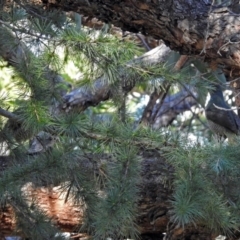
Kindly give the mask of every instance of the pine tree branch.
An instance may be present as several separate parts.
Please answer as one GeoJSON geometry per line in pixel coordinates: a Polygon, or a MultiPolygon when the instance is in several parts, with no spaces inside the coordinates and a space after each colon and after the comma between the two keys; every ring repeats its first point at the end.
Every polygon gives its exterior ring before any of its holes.
{"type": "Polygon", "coordinates": [[[171,124],[172,122],[179,114],[184,112],[188,110],[193,106],[197,105],[199,103],[196,99],[196,97],[197,93],[192,94],[190,90],[188,91],[184,90],[175,94],[166,96],[162,105],[158,104],[156,104],[153,111],[154,119],[153,127],[157,129],[161,127],[167,126],[171,124]],[[195,97],[191,96],[194,95],[195,97]]]}
{"type": "MultiPolygon", "coordinates": [[[[169,204],[164,201],[171,195],[172,191],[169,187],[173,179],[173,169],[157,151],[149,151],[145,156],[143,152],[143,161],[141,164],[142,168],[141,173],[141,181],[139,182],[140,194],[141,198],[138,203],[139,211],[138,221],[140,228],[141,234],[150,234],[148,233],[159,235],[165,230],[168,219],[168,208],[169,204]]],[[[34,201],[48,216],[58,228],[62,231],[70,232],[74,233],[84,222],[84,205],[75,203],[71,196],[65,204],[65,199],[67,192],[60,186],[49,187],[40,186],[36,188],[29,182],[22,187],[22,192],[29,200],[29,202],[34,201]]],[[[14,210],[11,206],[7,205],[1,212],[0,217],[0,231],[5,237],[13,234],[15,229],[14,210]]],[[[106,165],[106,160],[101,163],[102,159],[98,156],[94,156],[98,160],[98,164],[93,166],[88,170],[93,171],[101,171],[102,164],[106,165]]],[[[78,168],[74,168],[75,171],[81,170],[83,164],[81,163],[78,168]]],[[[22,174],[16,169],[16,181],[18,181],[17,175],[22,174]]],[[[89,159],[84,160],[86,166],[89,166],[89,159]]],[[[14,233],[19,236],[23,236],[21,232],[14,233]]],[[[7,181],[13,187],[15,183],[7,181]]],[[[24,176],[31,174],[28,170],[24,176]]],[[[78,159],[79,163],[83,161],[82,159],[78,159]]],[[[24,167],[18,170],[23,171],[24,167]]],[[[42,168],[41,171],[45,171],[42,168]]]]}
{"type": "MultiPolygon", "coordinates": [[[[112,93],[111,86],[109,85],[104,77],[102,77],[96,80],[95,80],[92,88],[83,87],[72,91],[68,94],[64,96],[64,101],[63,108],[65,111],[69,111],[72,109],[79,111],[83,111],[90,106],[94,106],[98,105],[102,101],[107,100],[112,97],[114,93],[112,93]]],[[[137,82],[145,81],[141,74],[134,73],[134,76],[129,73],[129,69],[133,68],[137,68],[142,69],[146,68],[150,65],[152,66],[165,63],[167,58],[171,51],[163,44],[158,47],[152,50],[140,57],[128,63],[125,68],[119,68],[117,72],[121,72],[122,77],[128,84],[127,88],[124,88],[126,92],[130,91],[134,86],[137,78],[137,82]]],[[[20,67],[19,63],[25,60],[26,55],[29,54],[29,51],[20,40],[16,39],[13,35],[2,26],[0,28],[0,32],[7,32],[9,40],[15,43],[15,47],[14,48],[7,44],[0,42],[0,55],[13,66],[14,66],[17,71],[20,67]]],[[[56,73],[46,70],[45,77],[52,81],[60,82],[64,81],[62,77],[56,73]]],[[[179,106],[179,110],[183,111],[183,107],[179,106]]],[[[56,111],[62,111],[60,109],[56,111]]]]}
{"type": "MultiPolygon", "coordinates": [[[[85,110],[88,106],[95,106],[101,102],[106,100],[112,97],[114,93],[104,77],[101,77],[95,81],[92,88],[88,88],[84,87],[74,90],[68,94],[64,96],[64,102],[63,109],[66,111],[74,110],[81,111],[85,110]]],[[[143,70],[149,66],[156,66],[159,64],[165,64],[167,57],[171,52],[169,48],[162,44],[162,45],[152,50],[140,57],[133,60],[127,63],[125,67],[120,67],[118,71],[124,80],[124,81],[128,83],[127,87],[124,88],[125,92],[130,91],[135,85],[136,81],[140,82],[145,80],[141,74],[135,72],[132,76],[131,68],[138,68],[143,70]]],[[[9,41],[15,42],[15,48],[13,48],[9,45],[2,42],[0,42],[0,55],[18,70],[20,66],[19,62],[25,61],[25,57],[29,51],[20,40],[16,39],[8,30],[1,26],[0,28],[0,32],[7,32],[9,37],[9,41]]],[[[163,112],[154,110],[154,122],[158,122],[158,126],[160,126],[159,123],[162,117],[166,120],[166,116],[168,112],[166,108],[167,101],[163,101],[165,106],[163,112]],[[163,116],[160,115],[160,112],[164,114],[163,116]]],[[[171,112],[174,111],[174,117],[171,117],[171,120],[167,124],[167,125],[181,112],[188,108],[183,107],[180,105],[187,103],[181,101],[175,100],[180,104],[178,107],[176,104],[175,108],[171,108],[171,112]]],[[[49,78],[49,81],[56,81],[52,79],[58,79],[57,81],[63,81],[61,76],[55,73],[50,70],[46,70],[45,78],[49,78]]],[[[6,114],[2,116],[4,116],[18,121],[17,117],[3,111],[1,111],[0,114],[6,114]]],[[[59,108],[58,112],[62,110],[59,108]]],[[[195,103],[191,103],[189,106],[195,103]]],[[[172,107],[172,103],[170,103],[172,107]]],[[[170,115],[172,116],[172,112],[170,115]]]]}
{"type": "MultiPolygon", "coordinates": [[[[160,140],[159,139],[155,141],[150,141],[149,138],[139,137],[140,138],[135,137],[135,139],[129,139],[129,144],[137,147],[141,147],[148,150],[152,149],[154,150],[159,149],[160,145],[162,144],[160,140]]],[[[101,134],[88,131],[81,131],[81,134],[87,138],[99,141],[102,141],[106,143],[109,142],[113,142],[121,144],[124,140],[126,143],[126,139],[123,139],[119,137],[114,137],[114,138],[101,134]]]]}
{"type": "MultiPolygon", "coordinates": [[[[65,111],[69,111],[73,108],[79,111],[83,111],[90,106],[94,106],[98,105],[102,101],[104,101],[112,97],[114,93],[112,92],[110,84],[107,84],[107,80],[103,77],[96,79],[91,88],[82,88],[76,89],[67,94],[64,98],[64,103],[63,108],[65,111]]],[[[136,82],[143,82],[144,78],[141,73],[128,71],[135,68],[138,68],[144,71],[144,69],[150,66],[157,66],[158,64],[162,64],[166,62],[167,57],[171,51],[168,47],[163,44],[162,45],[146,53],[140,57],[135,59],[128,63],[127,63],[125,67],[120,67],[117,71],[122,78],[124,82],[128,85],[124,87],[124,91],[128,92],[135,86],[136,82]]]]}
{"type": "Polygon", "coordinates": [[[0,19],[0,23],[10,30],[14,32],[18,32],[23,33],[27,35],[29,35],[37,38],[40,39],[40,38],[45,40],[49,40],[52,38],[48,38],[41,35],[43,34],[37,34],[32,31],[29,30],[25,28],[17,28],[9,24],[8,23],[1,20],[0,19]]]}
{"type": "MultiPolygon", "coordinates": [[[[6,38],[0,37],[0,56],[12,66],[20,75],[25,81],[31,89],[32,93],[32,97],[35,97],[42,101],[46,100],[44,93],[44,91],[48,91],[51,88],[59,84],[63,84],[67,85],[62,76],[58,74],[43,63],[42,64],[42,70],[43,74],[41,76],[43,79],[48,81],[48,87],[41,89],[35,83],[39,77],[37,69],[34,71],[28,72],[28,65],[36,59],[34,55],[24,43],[7,28],[2,24],[0,24],[0,35],[6,38]],[[24,74],[24,68],[27,71],[24,74]],[[7,37],[8,41],[5,41],[7,37]]],[[[60,96],[63,93],[59,92],[60,96]]],[[[32,66],[35,67],[37,66],[32,66]]]]}
{"type": "Polygon", "coordinates": [[[0,115],[12,120],[13,120],[17,122],[21,122],[21,121],[17,115],[13,113],[3,109],[3,108],[0,107],[0,115]]]}

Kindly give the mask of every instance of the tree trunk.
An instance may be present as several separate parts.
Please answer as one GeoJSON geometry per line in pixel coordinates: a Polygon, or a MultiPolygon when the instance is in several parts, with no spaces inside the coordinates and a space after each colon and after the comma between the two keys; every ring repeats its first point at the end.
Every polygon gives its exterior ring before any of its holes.
{"type": "MultiPolygon", "coordinates": [[[[138,203],[139,213],[137,220],[142,240],[147,240],[162,239],[162,238],[166,232],[167,234],[164,239],[179,240],[190,239],[207,240],[213,239],[217,236],[213,234],[205,227],[200,225],[196,226],[185,226],[185,228],[178,227],[171,223],[170,212],[171,208],[170,201],[173,190],[174,168],[168,164],[158,151],[145,151],[142,156],[143,158],[142,165],[141,182],[139,183],[140,191],[138,203]]],[[[52,220],[55,225],[62,231],[74,233],[83,222],[84,211],[82,207],[75,204],[69,200],[65,202],[66,196],[66,192],[64,192],[58,187],[45,187],[33,188],[30,182],[23,189],[24,193],[26,193],[30,201],[34,198],[40,207],[52,220]]],[[[9,207],[2,209],[0,217],[0,233],[4,236],[16,235],[14,231],[15,226],[14,213],[13,208],[9,207]]],[[[6,166],[6,161],[9,162],[9,159],[1,159],[1,166],[6,166]]],[[[79,238],[80,240],[82,236],[86,237],[87,234],[82,234],[79,238]]],[[[21,235],[20,231],[18,235],[21,235]]]]}

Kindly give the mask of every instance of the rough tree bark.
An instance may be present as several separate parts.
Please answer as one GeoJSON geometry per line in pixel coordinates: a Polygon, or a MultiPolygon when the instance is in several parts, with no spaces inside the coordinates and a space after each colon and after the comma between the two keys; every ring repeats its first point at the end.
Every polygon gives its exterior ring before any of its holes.
{"type": "MultiPolygon", "coordinates": [[[[142,240],[149,240],[162,239],[163,233],[168,231],[168,226],[171,207],[169,200],[173,190],[172,182],[174,178],[174,170],[172,166],[167,163],[165,159],[159,152],[160,151],[144,151],[141,156],[143,157],[141,178],[141,182],[139,184],[140,190],[138,208],[139,206],[139,214],[137,222],[138,222],[142,240]]],[[[74,232],[83,222],[83,209],[80,205],[75,205],[69,200],[66,204],[64,192],[60,191],[58,187],[50,187],[46,188],[42,187],[32,189],[31,184],[26,184],[23,191],[28,195],[29,199],[33,198],[37,201],[39,205],[47,214],[51,218],[53,222],[62,231],[74,232]]],[[[198,226],[197,229],[194,225],[184,228],[171,228],[171,240],[178,240],[191,239],[206,240],[214,239],[215,236],[203,226],[198,226]]],[[[8,236],[13,234],[15,225],[14,217],[14,213],[10,207],[3,209],[0,215],[0,232],[3,237],[8,236]]],[[[6,158],[1,158],[0,165],[5,167],[10,160],[6,158]]],[[[85,239],[86,235],[80,234],[78,239],[85,239]]]]}
{"type": "MultiPolygon", "coordinates": [[[[73,108],[82,111],[91,106],[96,106],[102,101],[107,100],[117,93],[113,92],[111,87],[103,77],[93,80],[94,84],[91,88],[78,88],[63,96],[64,102],[64,107],[65,111],[69,111],[73,108]]],[[[177,115],[189,109],[193,106],[197,104],[197,99],[196,101],[197,93],[193,96],[193,91],[188,91],[184,90],[175,95],[169,96],[165,98],[162,104],[157,104],[154,110],[155,119],[153,119],[154,127],[158,128],[162,126],[167,126],[175,119],[177,115]]],[[[172,51],[162,43],[161,45],[152,50],[140,57],[135,59],[127,64],[126,67],[120,67],[118,71],[122,81],[128,83],[123,87],[126,93],[132,90],[136,83],[144,81],[144,79],[142,75],[135,72],[131,74],[131,68],[133,67],[146,69],[149,66],[156,66],[159,64],[163,64],[166,62],[167,58],[172,51]]],[[[9,41],[15,42],[15,47],[13,48],[0,39],[0,54],[4,59],[6,61],[16,69],[16,71],[21,71],[22,63],[26,61],[26,55],[31,54],[26,46],[18,39],[4,26],[0,26],[0,33],[8,36],[9,41]]],[[[45,77],[49,82],[49,86],[53,88],[60,82],[65,81],[59,74],[48,69],[45,69],[45,77]]],[[[0,114],[14,121],[18,120],[17,116],[0,108],[0,114]]],[[[58,105],[56,106],[51,106],[51,111],[56,112],[54,113],[61,111],[62,106],[58,105]]],[[[35,77],[31,76],[25,81],[31,81],[31,77],[35,77]]]]}
{"type": "MultiPolygon", "coordinates": [[[[127,0],[123,1],[111,0],[81,0],[75,1],[39,0],[29,1],[29,8],[33,5],[41,6],[46,9],[57,8],[67,11],[74,11],[89,17],[96,17],[102,21],[109,22],[125,30],[133,32],[139,32],[162,40],[172,49],[178,51],[182,54],[199,56],[210,63],[211,68],[221,65],[226,74],[231,78],[240,77],[240,36],[239,32],[240,20],[240,16],[233,13],[227,8],[223,8],[212,6],[208,0],[200,0],[196,1],[186,0],[154,0],[150,1],[144,0],[127,0]]],[[[168,231],[167,226],[169,218],[169,209],[168,200],[171,195],[171,183],[173,176],[173,170],[171,166],[166,163],[165,159],[156,152],[144,156],[144,160],[142,164],[142,170],[141,197],[139,203],[140,212],[139,223],[143,239],[154,239],[154,235],[159,239],[162,232],[168,231]],[[164,185],[167,179],[168,184],[164,185]]],[[[43,207],[61,228],[70,231],[76,226],[76,219],[81,222],[81,210],[75,210],[70,206],[76,214],[70,223],[64,224],[64,218],[65,210],[69,210],[65,205],[62,213],[60,209],[61,201],[53,204],[55,197],[50,198],[52,193],[45,195],[41,192],[36,192],[33,194],[39,194],[40,199],[46,199],[43,207]],[[60,215],[56,217],[56,212],[52,212],[52,206],[56,204],[57,211],[60,215]]],[[[196,236],[196,239],[212,239],[214,236],[205,229],[200,227],[196,229],[192,226],[185,229],[176,229],[172,231],[171,239],[186,239],[190,236],[196,236]]],[[[11,234],[14,224],[11,213],[2,211],[1,222],[0,228],[4,235],[11,234]]],[[[101,100],[105,100],[110,96],[105,91],[100,97],[101,100]]],[[[89,101],[82,102],[87,108],[89,101]]],[[[12,4],[12,1],[6,1],[6,4],[12,4]]]]}
{"type": "MultiPolygon", "coordinates": [[[[151,152],[144,156],[145,159],[142,164],[142,182],[139,184],[141,189],[140,194],[140,199],[139,203],[140,211],[139,221],[140,227],[140,231],[144,234],[149,233],[147,232],[158,234],[165,230],[167,219],[167,200],[171,191],[169,187],[171,183],[173,171],[172,167],[166,163],[164,158],[160,156],[157,152],[151,152]]],[[[70,200],[66,203],[64,203],[65,197],[58,187],[47,188],[41,187],[35,189],[31,188],[31,184],[27,184],[24,190],[28,195],[29,199],[36,198],[41,208],[47,212],[48,216],[52,218],[54,223],[62,230],[65,231],[73,232],[79,224],[79,227],[82,224],[83,210],[80,206],[74,205],[70,200]]],[[[9,208],[1,213],[0,232],[4,235],[11,235],[14,229],[15,223],[14,224],[13,211],[9,208]]],[[[1,158],[1,167],[6,166],[9,161],[7,158],[1,158]]]]}
{"type": "MultiPolygon", "coordinates": [[[[166,160],[157,153],[145,155],[142,165],[142,176],[141,191],[139,203],[140,214],[138,219],[141,234],[143,239],[147,239],[150,235],[153,240],[154,236],[158,238],[162,236],[162,233],[166,231],[166,227],[168,220],[168,209],[169,205],[168,200],[172,191],[171,187],[171,181],[173,177],[173,168],[164,161],[166,160]]],[[[70,202],[64,204],[64,196],[59,194],[59,188],[44,188],[32,189],[31,185],[23,189],[30,195],[37,199],[41,207],[61,230],[73,232],[77,225],[81,225],[83,214],[83,210],[81,206],[77,206],[70,202]]],[[[97,79],[95,83],[98,94],[94,94],[93,89],[78,89],[65,96],[73,108],[74,102],[78,103],[78,108],[82,110],[86,109],[90,105],[92,106],[111,97],[111,89],[109,85],[103,83],[105,79],[97,79]]],[[[163,45],[128,63],[129,66],[139,65],[144,68],[149,64],[157,64],[165,62],[171,50],[163,44],[163,45]]],[[[186,90],[174,96],[165,98],[165,105],[166,107],[171,101],[170,108],[172,118],[196,103],[196,101],[186,90]]],[[[18,70],[18,62],[21,62],[21,58],[24,58],[24,52],[20,41],[15,49],[9,49],[1,45],[0,52],[5,59],[18,70]]],[[[1,217],[0,229],[3,236],[10,235],[13,233],[15,225],[14,218],[14,212],[10,208],[2,210],[1,217]]],[[[129,84],[125,91],[130,91],[135,83],[131,81],[136,78],[131,77],[126,69],[119,69],[122,73],[123,79],[129,79],[129,84]]],[[[17,115],[5,112],[2,108],[0,113],[12,120],[18,120],[17,115]]],[[[160,115],[166,118],[168,110],[165,106],[164,113],[160,115]]],[[[0,164],[5,168],[7,163],[6,158],[0,164]]],[[[157,107],[156,109],[156,115],[159,114],[157,107]]],[[[13,37],[10,33],[9,38],[13,37]]],[[[169,123],[171,120],[167,120],[169,123]]]]}
{"type": "MultiPolygon", "coordinates": [[[[154,0],[150,1],[146,0],[127,0],[123,1],[111,0],[80,0],[76,1],[38,0],[34,1],[28,0],[29,6],[34,5],[47,9],[57,8],[66,11],[73,11],[82,14],[91,18],[95,17],[104,22],[108,22],[125,30],[132,32],[140,32],[147,36],[151,36],[157,39],[162,39],[168,47],[184,55],[193,55],[200,58],[209,63],[210,68],[214,69],[221,67],[229,80],[235,79],[240,76],[240,36],[239,32],[240,20],[239,14],[235,13],[236,5],[234,12],[232,10],[233,6],[226,7],[219,5],[213,5],[214,1],[208,0],[201,0],[197,1],[187,0],[154,0]]],[[[236,95],[239,95],[240,90],[235,88],[236,95]]],[[[239,100],[235,103],[239,107],[239,100]]]]}
{"type": "Polygon", "coordinates": [[[216,6],[211,5],[211,1],[207,0],[191,1],[193,0],[154,0],[150,1],[146,0],[127,0],[123,1],[113,0],[87,0],[69,1],[46,0],[42,1],[38,0],[34,1],[28,0],[29,5],[34,5],[45,7],[46,9],[57,8],[66,11],[74,11],[89,17],[95,17],[105,22],[109,22],[122,29],[132,32],[139,32],[163,40],[168,47],[185,55],[192,55],[201,56],[206,61],[210,63],[212,67],[221,64],[226,73],[236,77],[240,75],[240,36],[239,32],[240,20],[240,16],[234,13],[226,7],[216,6]]]}

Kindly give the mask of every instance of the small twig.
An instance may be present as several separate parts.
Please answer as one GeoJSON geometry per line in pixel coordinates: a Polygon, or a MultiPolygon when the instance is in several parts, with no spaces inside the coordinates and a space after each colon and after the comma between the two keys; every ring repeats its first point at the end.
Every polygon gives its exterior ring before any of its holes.
{"type": "Polygon", "coordinates": [[[118,110],[119,116],[122,122],[125,123],[126,123],[126,107],[127,93],[123,92],[123,96],[121,97],[123,97],[122,102],[118,110]]]}
{"type": "Polygon", "coordinates": [[[87,0],[84,1],[86,2],[88,6],[91,6],[90,2],[87,0]]]}
{"type": "Polygon", "coordinates": [[[193,112],[191,108],[189,108],[189,109],[193,115],[193,117],[194,117],[199,120],[199,121],[205,128],[209,128],[208,127],[200,118],[199,115],[194,112],[193,112]]]}
{"type": "MultiPolygon", "coordinates": [[[[183,84],[181,84],[186,91],[191,95],[191,98],[192,96],[194,100],[202,107],[203,107],[199,101],[189,89],[183,84]]],[[[199,116],[194,113],[190,107],[189,109],[193,115],[197,116],[197,118],[201,123],[203,126],[207,127],[205,123],[199,118],[199,116]]]]}
{"type": "Polygon", "coordinates": [[[52,38],[49,38],[45,37],[40,34],[40,35],[34,33],[29,30],[26,30],[22,28],[16,28],[5,22],[1,20],[0,19],[0,23],[4,25],[6,27],[10,29],[15,32],[17,32],[24,33],[24,34],[32,36],[37,38],[40,39],[40,38],[45,40],[49,40],[52,38]]]}
{"type": "Polygon", "coordinates": [[[237,78],[236,78],[225,83],[223,84],[229,85],[229,84],[237,81],[240,80],[240,77],[239,77],[237,78]]]}
{"type": "MultiPolygon", "coordinates": [[[[188,56],[186,55],[181,55],[178,60],[175,64],[173,68],[173,71],[176,72],[180,71],[180,70],[185,64],[188,59],[188,56]]],[[[167,95],[170,88],[171,84],[167,83],[165,87],[165,91],[162,91],[161,94],[157,94],[160,95],[157,97],[161,100],[160,101],[158,105],[159,110],[161,108],[165,98],[166,98],[167,95]]],[[[156,119],[156,118],[158,111],[155,111],[155,114],[152,114],[153,110],[151,113],[152,116],[150,116],[151,122],[149,123],[153,124],[156,119]]],[[[152,108],[153,109],[154,105],[152,108]]]]}
{"type": "MultiPolygon", "coordinates": [[[[210,26],[209,21],[208,19],[207,24],[207,28],[204,40],[204,45],[202,51],[201,50],[200,55],[202,55],[202,53],[206,53],[206,44],[209,33],[209,24],[210,26]]],[[[212,10],[213,6],[215,2],[215,0],[213,0],[213,1],[208,12],[208,16],[209,16],[212,10]]]]}
{"type": "Polygon", "coordinates": [[[181,86],[182,84],[182,88],[183,87],[185,91],[187,91],[194,100],[202,107],[203,107],[199,101],[194,95],[185,85],[185,84],[180,83],[181,86]]]}
{"type": "Polygon", "coordinates": [[[152,50],[151,49],[145,40],[142,36],[141,34],[137,34],[135,35],[139,38],[146,49],[148,51],[152,50]]]}
{"type": "Polygon", "coordinates": [[[218,49],[217,53],[221,56],[222,56],[220,52],[221,49],[229,44],[236,44],[240,43],[240,41],[234,42],[233,42],[229,39],[227,43],[224,44],[218,49]]]}
{"type": "MultiPolygon", "coordinates": [[[[162,94],[159,96],[159,98],[160,100],[158,104],[158,109],[159,109],[161,108],[168,93],[170,88],[171,84],[168,83],[165,87],[165,91],[160,93],[162,94]]],[[[151,120],[151,124],[153,124],[155,122],[158,111],[155,111],[155,114],[152,114],[151,120]]]]}
{"type": "Polygon", "coordinates": [[[234,96],[235,98],[239,96],[240,94],[240,92],[239,92],[235,95],[234,96]]]}
{"type": "Polygon", "coordinates": [[[175,71],[179,71],[185,64],[189,57],[186,55],[181,55],[177,62],[176,63],[173,69],[175,71]]]}

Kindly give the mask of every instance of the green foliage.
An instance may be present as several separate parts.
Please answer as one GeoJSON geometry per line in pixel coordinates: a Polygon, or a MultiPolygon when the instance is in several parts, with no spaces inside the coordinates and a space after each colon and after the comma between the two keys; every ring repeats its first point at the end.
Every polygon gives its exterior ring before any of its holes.
{"type": "Polygon", "coordinates": [[[75,63],[78,69],[82,71],[84,75],[78,85],[84,85],[88,84],[91,85],[91,79],[95,79],[100,76],[106,76],[107,81],[112,84],[117,83],[120,77],[118,72],[116,69],[123,65],[128,61],[132,59],[135,55],[140,53],[140,50],[131,42],[123,42],[118,38],[111,35],[104,31],[97,32],[94,30],[85,29],[81,29],[81,31],[77,31],[75,27],[70,26],[63,30],[60,36],[59,40],[61,45],[65,51],[64,61],[68,62],[68,58],[75,63]]]}
{"type": "Polygon", "coordinates": [[[201,222],[205,225],[212,231],[217,233],[222,232],[227,235],[231,233],[233,229],[237,229],[239,225],[239,205],[233,205],[233,202],[239,202],[239,196],[237,193],[239,189],[238,183],[240,166],[238,157],[239,146],[226,146],[218,144],[214,146],[201,146],[197,145],[193,146],[177,147],[172,151],[167,150],[166,157],[175,168],[175,177],[174,186],[175,190],[173,195],[171,215],[172,221],[179,225],[184,226],[188,224],[196,224],[201,222]]]}
{"type": "Polygon", "coordinates": [[[107,181],[106,182],[106,191],[100,202],[94,208],[96,212],[93,223],[95,228],[94,239],[106,239],[107,237],[118,238],[122,239],[127,236],[133,239],[136,239],[138,231],[136,231],[137,227],[136,223],[134,219],[137,213],[137,207],[136,202],[138,190],[137,188],[137,184],[139,180],[140,169],[139,167],[140,159],[136,156],[137,150],[127,144],[121,144],[111,144],[113,154],[114,162],[110,165],[110,169],[107,181]]]}
{"type": "Polygon", "coordinates": [[[239,226],[240,203],[238,182],[240,169],[238,156],[240,149],[238,145],[216,144],[206,144],[206,135],[202,134],[204,145],[189,143],[188,133],[200,132],[201,128],[195,122],[206,121],[202,115],[194,122],[195,112],[191,109],[192,118],[188,117],[185,122],[176,120],[168,129],[155,129],[137,124],[133,115],[143,111],[136,107],[144,96],[149,96],[155,89],[158,94],[163,93],[171,86],[169,93],[174,94],[179,90],[195,89],[199,108],[203,106],[208,91],[216,81],[224,82],[223,76],[216,72],[206,72],[206,66],[194,60],[194,65],[188,64],[179,72],[173,72],[173,68],[180,55],[175,53],[171,54],[165,64],[142,66],[131,65],[134,58],[144,52],[133,42],[124,40],[111,35],[107,25],[97,31],[81,26],[81,16],[67,14],[57,11],[48,11],[15,1],[9,9],[0,9],[1,22],[0,31],[0,54],[6,62],[1,61],[1,70],[9,70],[8,79],[2,73],[0,87],[0,106],[13,114],[9,117],[2,115],[0,119],[0,135],[1,151],[10,159],[6,170],[1,171],[0,186],[0,200],[1,206],[11,205],[15,211],[17,223],[17,229],[31,239],[63,239],[54,225],[39,208],[35,198],[29,206],[29,200],[22,190],[30,184],[34,187],[45,187],[60,186],[66,195],[65,201],[72,200],[84,207],[84,223],[79,231],[87,231],[95,239],[138,239],[139,233],[136,219],[138,215],[139,186],[142,160],[142,152],[154,150],[163,155],[175,169],[170,214],[172,223],[185,227],[191,224],[204,224],[212,231],[228,234],[239,226]],[[95,80],[101,78],[106,82],[97,83],[110,85],[110,96],[113,100],[88,109],[84,112],[72,111],[67,112],[61,109],[63,98],[70,86],[57,74],[61,74],[75,87],[84,86],[86,90],[98,87],[95,80]],[[133,88],[139,97],[129,97],[128,92],[133,88]],[[39,146],[35,152],[28,151],[38,140],[39,146]],[[42,133],[48,139],[41,139],[38,134],[42,133]],[[128,71],[128,76],[123,80],[124,71],[128,71]],[[183,130],[183,125],[188,126],[187,130],[183,130]],[[127,111],[131,105],[132,113],[127,111]]]}

